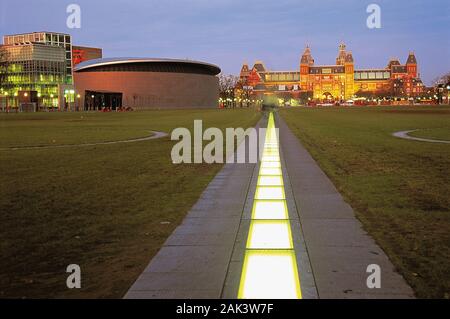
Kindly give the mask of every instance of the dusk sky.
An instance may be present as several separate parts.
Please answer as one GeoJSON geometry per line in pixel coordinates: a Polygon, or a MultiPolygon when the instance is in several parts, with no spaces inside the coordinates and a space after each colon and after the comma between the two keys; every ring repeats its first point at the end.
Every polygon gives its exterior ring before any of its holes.
{"type": "Polygon", "coordinates": [[[310,44],[316,64],[334,64],[339,43],[344,41],[353,54],[357,68],[385,67],[390,57],[397,57],[404,64],[410,50],[416,53],[422,78],[428,86],[435,77],[450,71],[450,0],[421,1],[413,0],[366,1],[362,0],[279,0],[275,1],[255,0],[89,0],[0,0],[0,35],[38,31],[54,31],[72,34],[74,44],[103,47],[105,57],[157,57],[186,58],[214,63],[221,67],[224,73],[238,74],[244,60],[252,65],[255,60],[262,60],[270,70],[298,70],[299,60],[306,44],[310,44]],[[82,29],[69,29],[66,25],[66,6],[72,3],[80,4],[82,12],[82,29]],[[366,8],[372,2],[381,6],[382,29],[369,29],[366,25],[366,8]]]}

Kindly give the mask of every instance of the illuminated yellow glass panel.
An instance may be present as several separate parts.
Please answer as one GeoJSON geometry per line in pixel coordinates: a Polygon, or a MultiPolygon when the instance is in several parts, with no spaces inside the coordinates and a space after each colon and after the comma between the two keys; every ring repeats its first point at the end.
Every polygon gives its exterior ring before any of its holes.
{"type": "Polygon", "coordinates": [[[279,152],[277,151],[264,151],[263,153],[263,157],[274,156],[279,157],[279,152]]]}
{"type": "Polygon", "coordinates": [[[284,219],[288,219],[288,212],[287,205],[285,200],[255,200],[253,210],[252,219],[280,220],[284,219]]]}
{"type": "Polygon", "coordinates": [[[279,162],[262,162],[261,167],[264,168],[281,168],[281,163],[279,162]]]}
{"type": "Polygon", "coordinates": [[[283,180],[282,176],[260,176],[258,179],[258,186],[283,186],[283,180]]]}
{"type": "Polygon", "coordinates": [[[273,175],[280,176],[282,175],[282,172],[280,168],[261,168],[260,173],[260,175],[268,175],[275,176],[273,175]]]}
{"type": "Polygon", "coordinates": [[[243,269],[238,296],[239,299],[302,299],[296,261],[294,251],[292,250],[248,250],[245,256],[243,269]]]}
{"type": "Polygon", "coordinates": [[[278,162],[280,161],[280,157],[278,156],[263,156],[262,158],[262,162],[278,162]]]}
{"type": "Polygon", "coordinates": [[[281,199],[285,199],[284,188],[283,186],[257,186],[255,199],[273,199],[277,200],[281,199]]]}
{"type": "Polygon", "coordinates": [[[291,233],[289,222],[288,220],[255,220],[251,222],[248,240],[247,245],[247,249],[293,249],[291,233]]]}

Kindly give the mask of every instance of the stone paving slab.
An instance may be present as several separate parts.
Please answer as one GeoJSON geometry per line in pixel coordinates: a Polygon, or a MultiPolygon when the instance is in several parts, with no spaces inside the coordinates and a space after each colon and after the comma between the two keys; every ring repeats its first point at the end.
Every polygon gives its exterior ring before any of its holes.
{"type": "Polygon", "coordinates": [[[286,168],[291,182],[292,190],[298,209],[300,222],[318,293],[319,298],[413,298],[414,294],[412,290],[402,277],[395,271],[394,267],[380,247],[375,242],[364,230],[361,224],[356,218],[352,209],[345,201],[325,174],[291,131],[281,117],[277,116],[277,124],[280,129],[280,142],[284,155],[286,168]],[[378,264],[381,268],[381,289],[369,289],[366,284],[368,275],[367,266],[371,264],[378,264]]]}

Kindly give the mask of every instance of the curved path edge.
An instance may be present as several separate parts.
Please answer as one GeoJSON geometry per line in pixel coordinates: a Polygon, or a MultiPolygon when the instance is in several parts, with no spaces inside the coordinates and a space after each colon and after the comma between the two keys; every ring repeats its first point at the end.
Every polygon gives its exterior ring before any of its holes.
{"type": "Polygon", "coordinates": [[[124,143],[130,143],[139,142],[157,139],[163,138],[169,135],[166,132],[150,131],[152,134],[151,136],[133,139],[125,140],[114,141],[104,142],[92,143],[78,144],[60,145],[38,146],[13,147],[9,148],[0,148],[0,151],[11,151],[24,150],[45,149],[60,148],[83,147],[91,146],[106,145],[110,145],[124,143]]]}
{"type": "Polygon", "coordinates": [[[450,144],[450,141],[440,140],[431,139],[415,137],[409,135],[409,133],[419,131],[419,129],[415,129],[417,130],[412,130],[396,132],[392,134],[395,137],[403,139],[410,140],[425,142],[436,143],[441,143],[450,144]]]}

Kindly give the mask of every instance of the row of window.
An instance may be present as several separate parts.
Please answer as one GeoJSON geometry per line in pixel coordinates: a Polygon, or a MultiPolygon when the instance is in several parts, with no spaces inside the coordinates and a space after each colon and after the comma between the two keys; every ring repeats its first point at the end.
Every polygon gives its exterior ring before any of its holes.
{"type": "Polygon", "coordinates": [[[59,34],[51,33],[31,33],[29,34],[13,35],[4,37],[4,43],[7,45],[22,44],[27,43],[38,42],[42,43],[65,44],[71,44],[71,39],[70,35],[59,34]]]}
{"type": "Polygon", "coordinates": [[[66,69],[64,62],[44,61],[29,60],[29,61],[18,62],[14,63],[8,64],[6,66],[7,73],[11,74],[24,73],[55,73],[64,74],[66,69]]]}
{"type": "Polygon", "coordinates": [[[6,84],[10,83],[15,85],[19,85],[27,83],[46,84],[63,83],[66,76],[51,74],[46,74],[48,75],[40,74],[41,75],[33,74],[23,74],[21,75],[9,75],[5,77],[5,84],[6,84]]]}
{"type": "Polygon", "coordinates": [[[312,74],[330,74],[343,73],[345,72],[345,68],[340,66],[335,66],[337,67],[312,67],[309,69],[309,73],[312,74]]]}
{"type": "Polygon", "coordinates": [[[355,74],[355,80],[385,80],[390,79],[390,72],[386,71],[356,71],[355,74]]]}
{"type": "MultiPolygon", "coordinates": [[[[388,80],[391,78],[389,72],[355,72],[354,77],[355,80],[388,80]]],[[[275,74],[271,73],[269,74],[265,74],[265,82],[286,81],[300,81],[300,74],[275,74]]],[[[323,81],[332,80],[341,81],[345,81],[345,76],[341,75],[342,76],[332,75],[324,75],[322,76],[315,76],[314,79],[316,81],[325,80],[323,81]]]]}
{"type": "Polygon", "coordinates": [[[300,74],[295,72],[284,72],[282,73],[269,73],[265,74],[265,79],[267,82],[276,81],[300,81],[300,74]]]}

